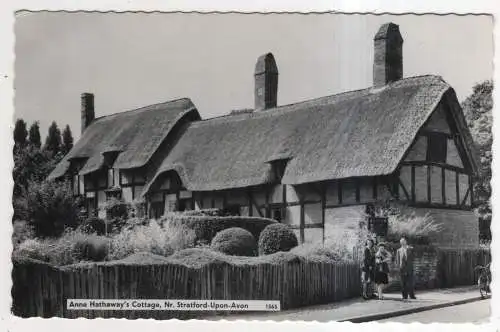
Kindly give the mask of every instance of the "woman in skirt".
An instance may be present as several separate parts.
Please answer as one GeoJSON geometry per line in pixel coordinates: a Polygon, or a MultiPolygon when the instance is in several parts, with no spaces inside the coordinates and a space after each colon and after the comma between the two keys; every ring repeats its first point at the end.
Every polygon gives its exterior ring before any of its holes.
{"type": "Polygon", "coordinates": [[[378,296],[381,301],[383,298],[383,291],[384,287],[388,282],[389,264],[391,260],[391,255],[386,248],[385,243],[381,243],[378,245],[378,249],[375,255],[375,273],[374,277],[377,288],[378,296]]]}

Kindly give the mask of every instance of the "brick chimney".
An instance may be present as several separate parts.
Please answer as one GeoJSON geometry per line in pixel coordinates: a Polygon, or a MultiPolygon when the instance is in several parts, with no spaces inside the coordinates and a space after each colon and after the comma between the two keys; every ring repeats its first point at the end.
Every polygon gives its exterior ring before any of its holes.
{"type": "Polygon", "coordinates": [[[257,111],[277,107],[278,74],[278,69],[274,57],[271,52],[261,56],[260,56],[257,61],[254,74],[255,82],[255,110],[257,111]]]}
{"type": "Polygon", "coordinates": [[[94,95],[91,93],[82,93],[81,96],[81,132],[82,134],[85,130],[91,123],[95,118],[94,103],[94,95]]]}
{"type": "Polygon", "coordinates": [[[399,30],[399,26],[393,23],[386,23],[381,26],[374,38],[374,53],[373,76],[373,85],[377,87],[383,86],[390,83],[398,80],[403,77],[403,52],[402,54],[403,39],[399,30]]]}

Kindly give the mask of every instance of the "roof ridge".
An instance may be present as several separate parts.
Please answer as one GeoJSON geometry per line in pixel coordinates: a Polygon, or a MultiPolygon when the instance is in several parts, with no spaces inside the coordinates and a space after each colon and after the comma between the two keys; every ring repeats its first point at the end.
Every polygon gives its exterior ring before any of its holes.
{"type": "Polygon", "coordinates": [[[307,103],[312,103],[324,100],[328,100],[328,98],[336,98],[351,94],[355,95],[361,92],[382,91],[392,86],[396,86],[418,79],[429,78],[438,79],[443,83],[447,84],[442,77],[438,75],[427,74],[425,75],[420,75],[407,77],[394,82],[389,83],[382,87],[376,88],[372,86],[365,88],[346,91],[338,93],[295,102],[260,111],[256,111],[238,114],[225,114],[193,122],[192,124],[205,123],[220,120],[218,121],[225,120],[240,121],[248,118],[255,117],[277,116],[283,112],[290,112],[297,111],[293,106],[307,105],[307,103]]]}
{"type": "Polygon", "coordinates": [[[191,102],[194,105],[192,101],[189,97],[181,97],[179,98],[178,98],[162,102],[152,104],[133,109],[131,109],[124,111],[114,113],[100,116],[95,118],[95,121],[109,117],[120,115],[137,111],[145,111],[149,109],[147,108],[151,108],[156,107],[161,105],[165,105],[177,102],[184,100],[191,102]]]}

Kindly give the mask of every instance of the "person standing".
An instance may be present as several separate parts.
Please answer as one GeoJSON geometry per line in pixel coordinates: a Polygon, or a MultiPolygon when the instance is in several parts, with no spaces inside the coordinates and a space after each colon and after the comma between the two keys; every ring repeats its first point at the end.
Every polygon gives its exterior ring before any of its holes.
{"type": "Polygon", "coordinates": [[[388,284],[389,264],[391,260],[391,255],[386,248],[385,243],[380,243],[377,251],[375,255],[375,282],[377,286],[377,290],[379,299],[381,300],[384,298],[383,295],[384,285],[388,284]]]}
{"type": "Polygon", "coordinates": [[[362,272],[363,296],[366,300],[370,297],[367,291],[370,289],[371,294],[371,289],[374,278],[375,264],[374,239],[368,239],[365,244],[363,259],[362,272]]]}
{"type": "Polygon", "coordinates": [[[400,272],[401,285],[402,289],[402,296],[404,300],[408,299],[408,295],[412,299],[416,299],[414,292],[414,257],[413,248],[409,246],[405,237],[402,237],[400,240],[401,247],[397,250],[396,255],[396,265],[400,272]]]}

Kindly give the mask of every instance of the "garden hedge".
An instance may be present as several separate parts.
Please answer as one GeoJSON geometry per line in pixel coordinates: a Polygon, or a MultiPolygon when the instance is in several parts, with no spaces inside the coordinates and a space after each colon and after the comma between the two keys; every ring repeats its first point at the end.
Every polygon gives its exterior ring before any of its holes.
{"type": "Polygon", "coordinates": [[[248,231],[242,228],[238,227],[232,227],[218,232],[211,242],[211,249],[215,250],[228,255],[235,256],[257,256],[257,244],[255,239],[253,235],[248,231]]]}
{"type": "Polygon", "coordinates": [[[275,253],[281,251],[288,251],[297,246],[298,242],[296,235],[293,231],[288,225],[279,223],[275,223],[267,226],[260,234],[259,239],[258,245],[259,255],[266,255],[275,253]]]}
{"type": "Polygon", "coordinates": [[[217,233],[225,229],[236,227],[242,228],[248,231],[253,235],[255,239],[258,239],[263,229],[268,225],[277,223],[275,220],[256,217],[232,216],[218,216],[196,215],[189,215],[178,213],[173,213],[165,216],[161,221],[163,223],[169,223],[173,226],[183,226],[195,230],[197,241],[209,244],[217,233]]]}

